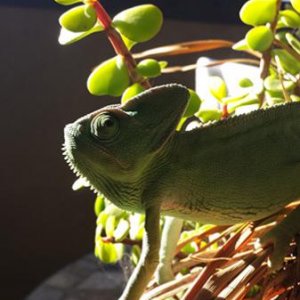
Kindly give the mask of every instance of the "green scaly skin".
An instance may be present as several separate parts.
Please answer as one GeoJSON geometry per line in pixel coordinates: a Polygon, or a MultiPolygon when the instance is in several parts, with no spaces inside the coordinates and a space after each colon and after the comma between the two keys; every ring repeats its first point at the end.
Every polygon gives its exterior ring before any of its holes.
{"type": "MultiPolygon", "coordinates": [[[[186,88],[174,84],[154,88],[139,95],[123,105],[114,105],[106,107],[83,117],[65,128],[65,155],[70,165],[81,176],[87,179],[95,190],[104,194],[108,199],[121,208],[146,214],[145,234],[141,259],[120,300],[138,300],[157,267],[160,242],[159,221],[160,213],[184,219],[196,220],[203,223],[232,224],[260,219],[280,210],[287,204],[300,198],[300,103],[291,103],[210,124],[189,132],[177,132],[176,127],[187,105],[189,94],[186,88]]],[[[279,249],[270,260],[276,268],[281,264],[285,249],[293,235],[300,231],[300,222],[294,221],[300,218],[300,212],[296,209],[291,218],[287,217],[277,231],[273,229],[263,242],[275,242],[275,249],[279,249]]]]}

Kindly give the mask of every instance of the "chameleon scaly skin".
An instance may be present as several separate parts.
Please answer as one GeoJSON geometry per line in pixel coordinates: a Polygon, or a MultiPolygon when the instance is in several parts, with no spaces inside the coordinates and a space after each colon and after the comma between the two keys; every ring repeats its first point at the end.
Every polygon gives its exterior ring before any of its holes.
{"type": "MultiPolygon", "coordinates": [[[[255,220],[268,216],[282,208],[287,204],[300,198],[300,103],[291,103],[259,111],[210,124],[188,132],[177,132],[176,127],[186,107],[189,96],[187,89],[179,85],[166,85],[146,91],[123,105],[108,106],[81,118],[65,127],[65,155],[69,163],[81,176],[86,178],[94,189],[102,193],[117,206],[127,210],[146,213],[145,235],[142,258],[121,299],[139,299],[158,263],[159,234],[159,213],[185,219],[196,220],[203,223],[230,224],[255,220]]],[[[299,221],[292,225],[294,233],[300,231],[299,221]]]]}

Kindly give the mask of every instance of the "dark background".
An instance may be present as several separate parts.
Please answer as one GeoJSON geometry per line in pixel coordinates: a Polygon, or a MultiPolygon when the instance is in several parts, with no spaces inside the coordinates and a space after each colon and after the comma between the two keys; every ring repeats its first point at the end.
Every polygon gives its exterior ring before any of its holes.
{"type": "MultiPolygon", "coordinates": [[[[66,123],[73,121],[84,114],[116,100],[111,98],[95,97],[88,94],[85,87],[85,81],[91,69],[101,61],[112,56],[113,52],[104,35],[96,35],[71,46],[62,47],[57,44],[58,28],[57,19],[63,8],[51,1],[8,1],[0,0],[0,13],[1,43],[0,50],[1,114],[0,123],[1,136],[0,221],[0,299],[10,300],[22,299],[40,282],[66,264],[93,250],[93,242],[95,218],[93,208],[94,195],[88,191],[72,192],[71,186],[75,178],[63,160],[60,149],[63,141],[63,128],[66,123]]],[[[186,1],[165,0],[152,2],[160,6],[167,17],[163,30],[154,40],[138,47],[136,51],[156,46],[195,39],[222,38],[237,40],[241,38],[245,28],[237,25],[219,23],[239,22],[237,13],[242,1],[223,0],[217,1],[186,1]]],[[[153,83],[172,82],[180,82],[191,87],[194,85],[194,74],[191,72],[165,76],[153,83]]],[[[102,2],[111,11],[118,11],[144,1],[111,0],[102,2]]],[[[171,59],[170,64],[188,64],[196,62],[198,55],[178,57],[171,59]]],[[[233,55],[231,50],[209,53],[215,57],[225,57],[233,55]]]]}

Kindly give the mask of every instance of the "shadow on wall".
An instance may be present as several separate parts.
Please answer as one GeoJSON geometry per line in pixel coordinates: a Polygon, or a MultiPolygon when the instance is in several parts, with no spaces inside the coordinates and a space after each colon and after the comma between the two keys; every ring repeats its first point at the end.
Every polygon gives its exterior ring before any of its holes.
{"type": "MultiPolygon", "coordinates": [[[[183,4],[182,0],[118,0],[114,1],[108,0],[102,0],[101,2],[107,10],[113,14],[118,12],[126,8],[145,3],[153,3],[160,7],[163,11],[165,16],[169,18],[173,18],[181,20],[189,20],[213,22],[226,23],[239,23],[238,15],[239,9],[246,0],[184,0],[184,12],[182,8],[183,4]]],[[[32,7],[43,7],[54,8],[58,5],[52,0],[43,1],[37,0],[2,0],[1,3],[5,4],[32,7]]]]}
{"type": "MultiPolygon", "coordinates": [[[[2,28],[0,55],[2,62],[0,70],[1,86],[1,145],[0,149],[1,159],[0,197],[1,201],[0,231],[1,241],[0,247],[1,299],[13,300],[22,298],[44,279],[68,263],[91,251],[93,247],[93,241],[95,217],[93,213],[94,195],[88,191],[72,192],[71,186],[75,178],[68,168],[63,159],[60,148],[63,141],[63,128],[65,124],[74,120],[80,116],[116,100],[111,98],[95,97],[88,94],[85,87],[85,81],[91,69],[101,61],[112,56],[113,52],[104,35],[95,35],[72,46],[62,47],[57,44],[58,29],[57,19],[62,10],[14,6],[0,6],[0,28],[2,28]]],[[[164,44],[196,39],[215,38],[224,38],[236,40],[240,37],[244,29],[237,26],[171,21],[167,21],[160,35],[149,43],[143,45],[144,49],[164,44]]],[[[190,87],[194,86],[194,74],[191,72],[166,76],[154,82],[155,85],[164,82],[180,82],[190,87]]],[[[171,64],[189,64],[196,61],[197,55],[172,58],[171,64]]],[[[231,52],[220,51],[214,57],[228,56],[231,52]]]]}

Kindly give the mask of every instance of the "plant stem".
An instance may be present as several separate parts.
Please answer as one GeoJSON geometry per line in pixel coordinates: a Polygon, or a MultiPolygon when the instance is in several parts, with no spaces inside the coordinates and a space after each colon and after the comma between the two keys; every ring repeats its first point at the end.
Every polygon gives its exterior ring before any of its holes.
{"type": "Polygon", "coordinates": [[[148,80],[137,73],[136,68],[137,64],[131,53],[128,49],[119,33],[112,27],[112,21],[110,17],[104,8],[99,1],[92,1],[91,6],[92,4],[96,12],[98,21],[102,24],[110,42],[115,50],[116,54],[122,56],[126,65],[132,83],[138,83],[142,85],[146,89],[150,88],[151,86],[148,80]]]}
{"type": "MultiPolygon", "coordinates": [[[[262,56],[260,64],[260,77],[262,81],[268,76],[271,62],[272,56],[271,57],[272,46],[270,46],[269,49],[262,53],[262,56]]],[[[273,21],[270,25],[270,28],[274,35],[275,35],[276,27],[278,19],[279,13],[281,6],[282,0],[277,0],[276,9],[276,15],[273,21]]],[[[260,105],[262,105],[264,100],[264,89],[258,96],[260,101],[260,105]]]]}

